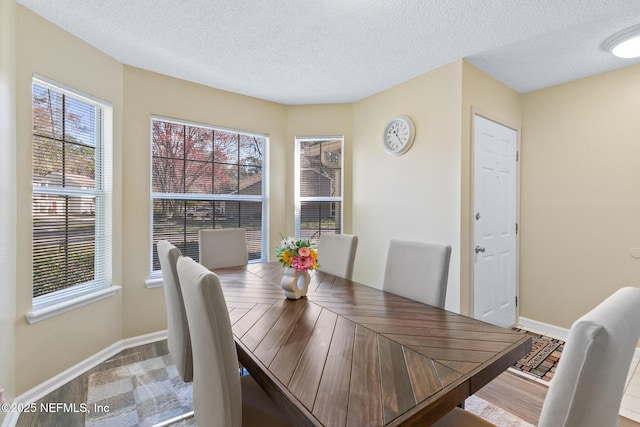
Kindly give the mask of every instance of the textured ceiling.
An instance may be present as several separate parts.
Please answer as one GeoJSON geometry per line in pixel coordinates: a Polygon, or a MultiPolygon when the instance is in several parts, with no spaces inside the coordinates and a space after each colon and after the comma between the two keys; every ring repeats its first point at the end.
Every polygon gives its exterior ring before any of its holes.
{"type": "Polygon", "coordinates": [[[262,0],[16,0],[21,4],[123,63],[217,88],[289,105],[353,102],[461,58],[466,59],[521,93],[630,65],[640,61],[618,59],[601,49],[601,44],[610,35],[640,22],[640,0],[262,0]]]}

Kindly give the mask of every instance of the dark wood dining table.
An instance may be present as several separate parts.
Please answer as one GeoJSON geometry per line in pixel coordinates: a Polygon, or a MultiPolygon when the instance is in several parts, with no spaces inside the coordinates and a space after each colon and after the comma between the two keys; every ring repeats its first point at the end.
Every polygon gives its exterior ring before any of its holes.
{"type": "Polygon", "coordinates": [[[288,411],[296,426],[370,426],[429,425],[460,404],[531,350],[531,341],[526,335],[485,323],[481,321],[411,300],[368,286],[320,272],[313,272],[307,296],[297,300],[286,299],[280,284],[284,268],[278,263],[257,263],[242,267],[213,270],[220,278],[232,325],[240,362],[275,401],[288,411]]]}

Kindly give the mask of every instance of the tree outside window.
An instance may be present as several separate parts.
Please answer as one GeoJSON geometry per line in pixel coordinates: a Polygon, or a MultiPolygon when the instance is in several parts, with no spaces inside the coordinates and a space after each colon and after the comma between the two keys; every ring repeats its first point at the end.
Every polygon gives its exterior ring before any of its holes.
{"type": "Polygon", "coordinates": [[[343,148],[343,137],[310,137],[296,139],[296,236],[316,242],[322,233],[342,233],[342,228],[343,148]]]}
{"type": "Polygon", "coordinates": [[[152,181],[152,272],[160,269],[155,245],[158,240],[165,239],[177,246],[186,255],[198,260],[198,231],[204,228],[245,228],[247,232],[249,260],[265,260],[264,247],[266,228],[263,224],[266,203],[263,178],[264,172],[264,152],[267,140],[266,136],[165,119],[155,118],[151,121],[152,181]]]}
{"type": "Polygon", "coordinates": [[[39,79],[34,79],[32,89],[33,138],[32,143],[32,233],[33,288],[34,306],[50,304],[64,298],[75,296],[110,284],[111,245],[110,226],[111,171],[110,140],[104,139],[105,115],[111,111],[110,107],[73,91],[39,79]]]}

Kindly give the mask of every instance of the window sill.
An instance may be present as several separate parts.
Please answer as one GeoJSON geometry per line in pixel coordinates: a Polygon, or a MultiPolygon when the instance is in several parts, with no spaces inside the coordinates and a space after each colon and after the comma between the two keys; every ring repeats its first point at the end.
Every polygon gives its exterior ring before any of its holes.
{"type": "Polygon", "coordinates": [[[150,288],[148,289],[163,287],[163,279],[162,277],[156,278],[151,277],[153,278],[146,279],[144,284],[145,288],[150,288]]]}
{"type": "Polygon", "coordinates": [[[52,305],[45,308],[33,311],[27,312],[25,316],[28,324],[32,324],[80,307],[115,295],[121,288],[121,286],[111,286],[106,288],[75,298],[52,305]]]}
{"type": "MultiPolygon", "coordinates": [[[[160,288],[164,286],[163,282],[163,278],[160,271],[158,271],[151,274],[149,278],[145,280],[144,284],[145,288],[151,289],[156,288],[160,288]]],[[[248,264],[261,263],[268,261],[265,259],[255,259],[250,261],[249,259],[248,264]]]]}

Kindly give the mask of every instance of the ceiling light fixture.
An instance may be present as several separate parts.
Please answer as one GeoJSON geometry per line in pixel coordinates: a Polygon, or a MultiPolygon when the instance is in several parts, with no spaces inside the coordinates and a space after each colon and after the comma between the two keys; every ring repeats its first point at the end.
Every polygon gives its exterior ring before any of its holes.
{"type": "Polygon", "coordinates": [[[620,58],[633,58],[640,57],[640,25],[636,25],[617,33],[605,40],[602,46],[605,50],[620,58]]]}

